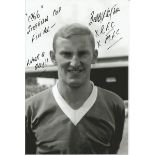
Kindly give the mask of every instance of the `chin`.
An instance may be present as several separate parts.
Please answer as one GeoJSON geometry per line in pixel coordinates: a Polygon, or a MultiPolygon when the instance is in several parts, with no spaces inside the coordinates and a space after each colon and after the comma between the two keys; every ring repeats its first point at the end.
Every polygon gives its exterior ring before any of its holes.
{"type": "Polygon", "coordinates": [[[69,86],[73,87],[77,87],[76,88],[81,86],[83,83],[81,81],[77,80],[71,80],[68,82],[69,86]]]}

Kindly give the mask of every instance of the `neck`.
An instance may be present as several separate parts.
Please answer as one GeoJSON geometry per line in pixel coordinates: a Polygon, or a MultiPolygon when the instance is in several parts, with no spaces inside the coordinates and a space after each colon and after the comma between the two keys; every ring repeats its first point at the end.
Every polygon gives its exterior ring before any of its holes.
{"type": "Polygon", "coordinates": [[[86,83],[79,87],[72,87],[59,80],[58,84],[58,88],[59,92],[61,95],[66,101],[73,109],[78,109],[85,101],[89,96],[91,94],[92,90],[92,85],[90,81],[86,82],[86,83]]]}

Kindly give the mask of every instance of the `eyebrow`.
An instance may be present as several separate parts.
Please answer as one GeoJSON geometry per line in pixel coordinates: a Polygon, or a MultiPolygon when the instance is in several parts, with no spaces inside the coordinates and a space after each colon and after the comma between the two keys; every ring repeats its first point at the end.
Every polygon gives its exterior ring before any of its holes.
{"type": "Polygon", "coordinates": [[[89,51],[87,50],[79,50],[78,53],[89,53],[89,51]]]}
{"type": "MultiPolygon", "coordinates": [[[[67,50],[64,50],[60,51],[60,54],[68,54],[72,55],[74,53],[71,51],[67,50]]],[[[88,54],[89,52],[89,50],[81,50],[77,51],[77,54],[88,54]]]]}
{"type": "Polygon", "coordinates": [[[72,52],[67,50],[63,50],[59,52],[62,54],[65,53],[72,53],[72,52]]]}

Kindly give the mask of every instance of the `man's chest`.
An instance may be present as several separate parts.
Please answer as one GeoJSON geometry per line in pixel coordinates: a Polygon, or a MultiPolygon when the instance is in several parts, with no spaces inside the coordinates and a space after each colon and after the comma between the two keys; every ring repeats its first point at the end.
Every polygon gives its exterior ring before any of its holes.
{"type": "Polygon", "coordinates": [[[48,115],[48,119],[44,118],[45,120],[42,120],[42,123],[38,124],[38,126],[34,129],[34,133],[36,138],[36,142],[38,153],[49,153],[53,152],[62,153],[68,152],[66,153],[81,153],[88,152],[92,153],[94,149],[95,151],[97,148],[99,152],[103,152],[103,149],[106,149],[110,147],[110,142],[111,138],[114,133],[114,126],[110,124],[114,124],[113,119],[109,124],[109,120],[105,120],[104,118],[100,117],[94,116],[89,113],[84,116],[77,125],[74,125],[67,116],[62,113],[63,114],[55,115],[57,117],[49,119],[50,118],[48,115]]]}

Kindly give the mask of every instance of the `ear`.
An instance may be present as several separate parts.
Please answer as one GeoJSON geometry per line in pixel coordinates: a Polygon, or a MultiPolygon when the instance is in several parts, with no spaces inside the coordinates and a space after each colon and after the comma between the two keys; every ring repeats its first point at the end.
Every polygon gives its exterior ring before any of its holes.
{"type": "Polygon", "coordinates": [[[50,53],[50,55],[51,61],[54,62],[52,63],[56,65],[55,52],[51,50],[50,53]]]}
{"type": "Polygon", "coordinates": [[[96,48],[93,53],[92,65],[93,64],[95,64],[97,60],[98,54],[98,50],[96,48]]]}

